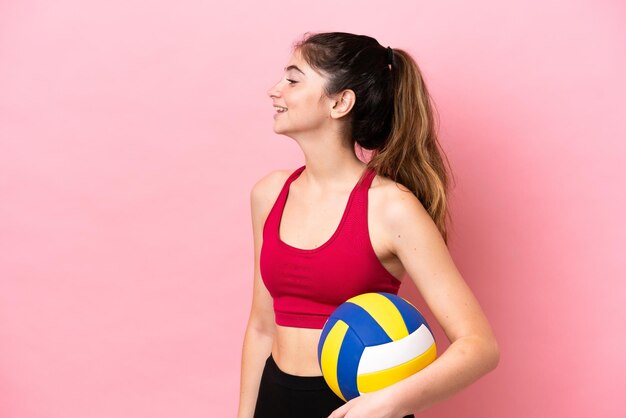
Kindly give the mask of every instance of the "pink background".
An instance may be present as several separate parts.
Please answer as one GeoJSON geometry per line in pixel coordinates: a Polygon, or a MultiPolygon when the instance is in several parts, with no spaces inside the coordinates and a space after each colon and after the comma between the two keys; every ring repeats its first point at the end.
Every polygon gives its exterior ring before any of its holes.
{"type": "MultiPolygon", "coordinates": [[[[292,42],[308,31],[345,31],[374,35],[383,45],[406,49],[418,60],[441,114],[441,141],[453,167],[457,184],[451,194],[453,224],[450,241],[452,256],[489,316],[501,346],[500,367],[471,387],[419,417],[618,417],[624,412],[626,288],[624,254],[626,246],[625,193],[626,6],[623,1],[397,1],[382,7],[379,2],[212,2],[28,0],[0,2],[0,418],[233,417],[237,406],[241,345],[251,297],[252,255],[249,191],[255,181],[273,168],[297,168],[304,160],[292,140],[272,133],[273,109],[265,91],[280,78],[292,42]]],[[[400,293],[416,302],[436,325],[412,286],[406,284],[400,293]]],[[[440,348],[446,347],[441,329],[435,329],[440,348]]]]}

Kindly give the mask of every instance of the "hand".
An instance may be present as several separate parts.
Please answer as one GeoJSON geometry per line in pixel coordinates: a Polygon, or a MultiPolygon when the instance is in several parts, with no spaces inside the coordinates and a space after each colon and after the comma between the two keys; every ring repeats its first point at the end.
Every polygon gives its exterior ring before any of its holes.
{"type": "Polygon", "coordinates": [[[394,409],[395,407],[393,401],[387,397],[386,393],[382,391],[375,391],[377,392],[366,393],[351,400],[334,411],[328,418],[370,418],[374,417],[379,418],[396,418],[400,417],[394,409]]]}

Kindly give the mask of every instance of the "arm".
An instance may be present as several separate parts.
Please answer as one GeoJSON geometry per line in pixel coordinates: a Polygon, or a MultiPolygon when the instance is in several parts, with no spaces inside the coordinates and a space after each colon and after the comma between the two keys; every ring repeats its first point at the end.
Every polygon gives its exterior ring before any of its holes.
{"type": "Polygon", "coordinates": [[[390,209],[388,221],[392,232],[392,250],[400,260],[452,344],[443,354],[425,369],[389,388],[387,395],[391,396],[401,413],[419,412],[455,394],[498,366],[499,358],[499,349],[491,328],[478,302],[458,271],[440,234],[434,223],[419,201],[412,195],[404,194],[390,209]]]}
{"type": "Polygon", "coordinates": [[[261,377],[265,362],[271,351],[275,326],[272,299],[262,280],[259,267],[260,250],[262,242],[262,230],[264,221],[271,206],[271,200],[267,200],[267,179],[263,179],[254,186],[251,192],[251,205],[254,247],[254,278],[252,304],[243,344],[242,353],[238,418],[249,418],[253,417],[261,377]]]}
{"type": "Polygon", "coordinates": [[[477,301],[455,266],[441,235],[429,215],[416,197],[407,191],[398,191],[388,198],[381,221],[389,237],[387,241],[390,249],[399,259],[451,342],[447,350],[425,369],[399,382],[381,390],[363,395],[351,401],[334,412],[330,417],[362,417],[381,411],[377,416],[398,417],[421,411],[453,395],[471,384],[496,367],[499,361],[499,350],[490,326],[477,301]]]}

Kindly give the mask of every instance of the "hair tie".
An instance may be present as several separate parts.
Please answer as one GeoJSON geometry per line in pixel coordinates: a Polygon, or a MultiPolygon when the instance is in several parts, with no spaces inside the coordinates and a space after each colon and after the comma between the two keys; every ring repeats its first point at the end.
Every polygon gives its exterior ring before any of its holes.
{"type": "Polygon", "coordinates": [[[395,66],[395,62],[394,57],[393,50],[392,48],[388,46],[387,48],[387,52],[388,64],[392,66],[395,66]]]}

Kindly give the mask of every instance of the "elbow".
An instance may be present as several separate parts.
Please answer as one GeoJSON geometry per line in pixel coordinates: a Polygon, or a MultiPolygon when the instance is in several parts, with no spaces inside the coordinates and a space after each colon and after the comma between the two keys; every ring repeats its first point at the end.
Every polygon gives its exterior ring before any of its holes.
{"type": "Polygon", "coordinates": [[[485,350],[486,356],[488,361],[487,362],[489,366],[489,371],[496,369],[499,363],[500,359],[500,349],[496,339],[493,336],[489,341],[485,350]]]}
{"type": "Polygon", "coordinates": [[[474,336],[463,338],[463,342],[459,345],[461,356],[467,356],[466,360],[474,364],[477,368],[477,370],[481,370],[480,375],[485,374],[490,372],[497,368],[500,360],[500,351],[498,343],[493,335],[474,335],[474,336]]]}
{"type": "Polygon", "coordinates": [[[490,372],[497,368],[500,360],[500,351],[498,343],[493,335],[485,335],[481,336],[474,336],[472,344],[473,348],[471,351],[474,355],[477,362],[485,374],[490,372]]]}
{"type": "Polygon", "coordinates": [[[274,316],[269,314],[264,315],[253,310],[249,318],[247,326],[247,332],[252,332],[259,336],[273,338],[275,331],[275,327],[274,316]]]}

